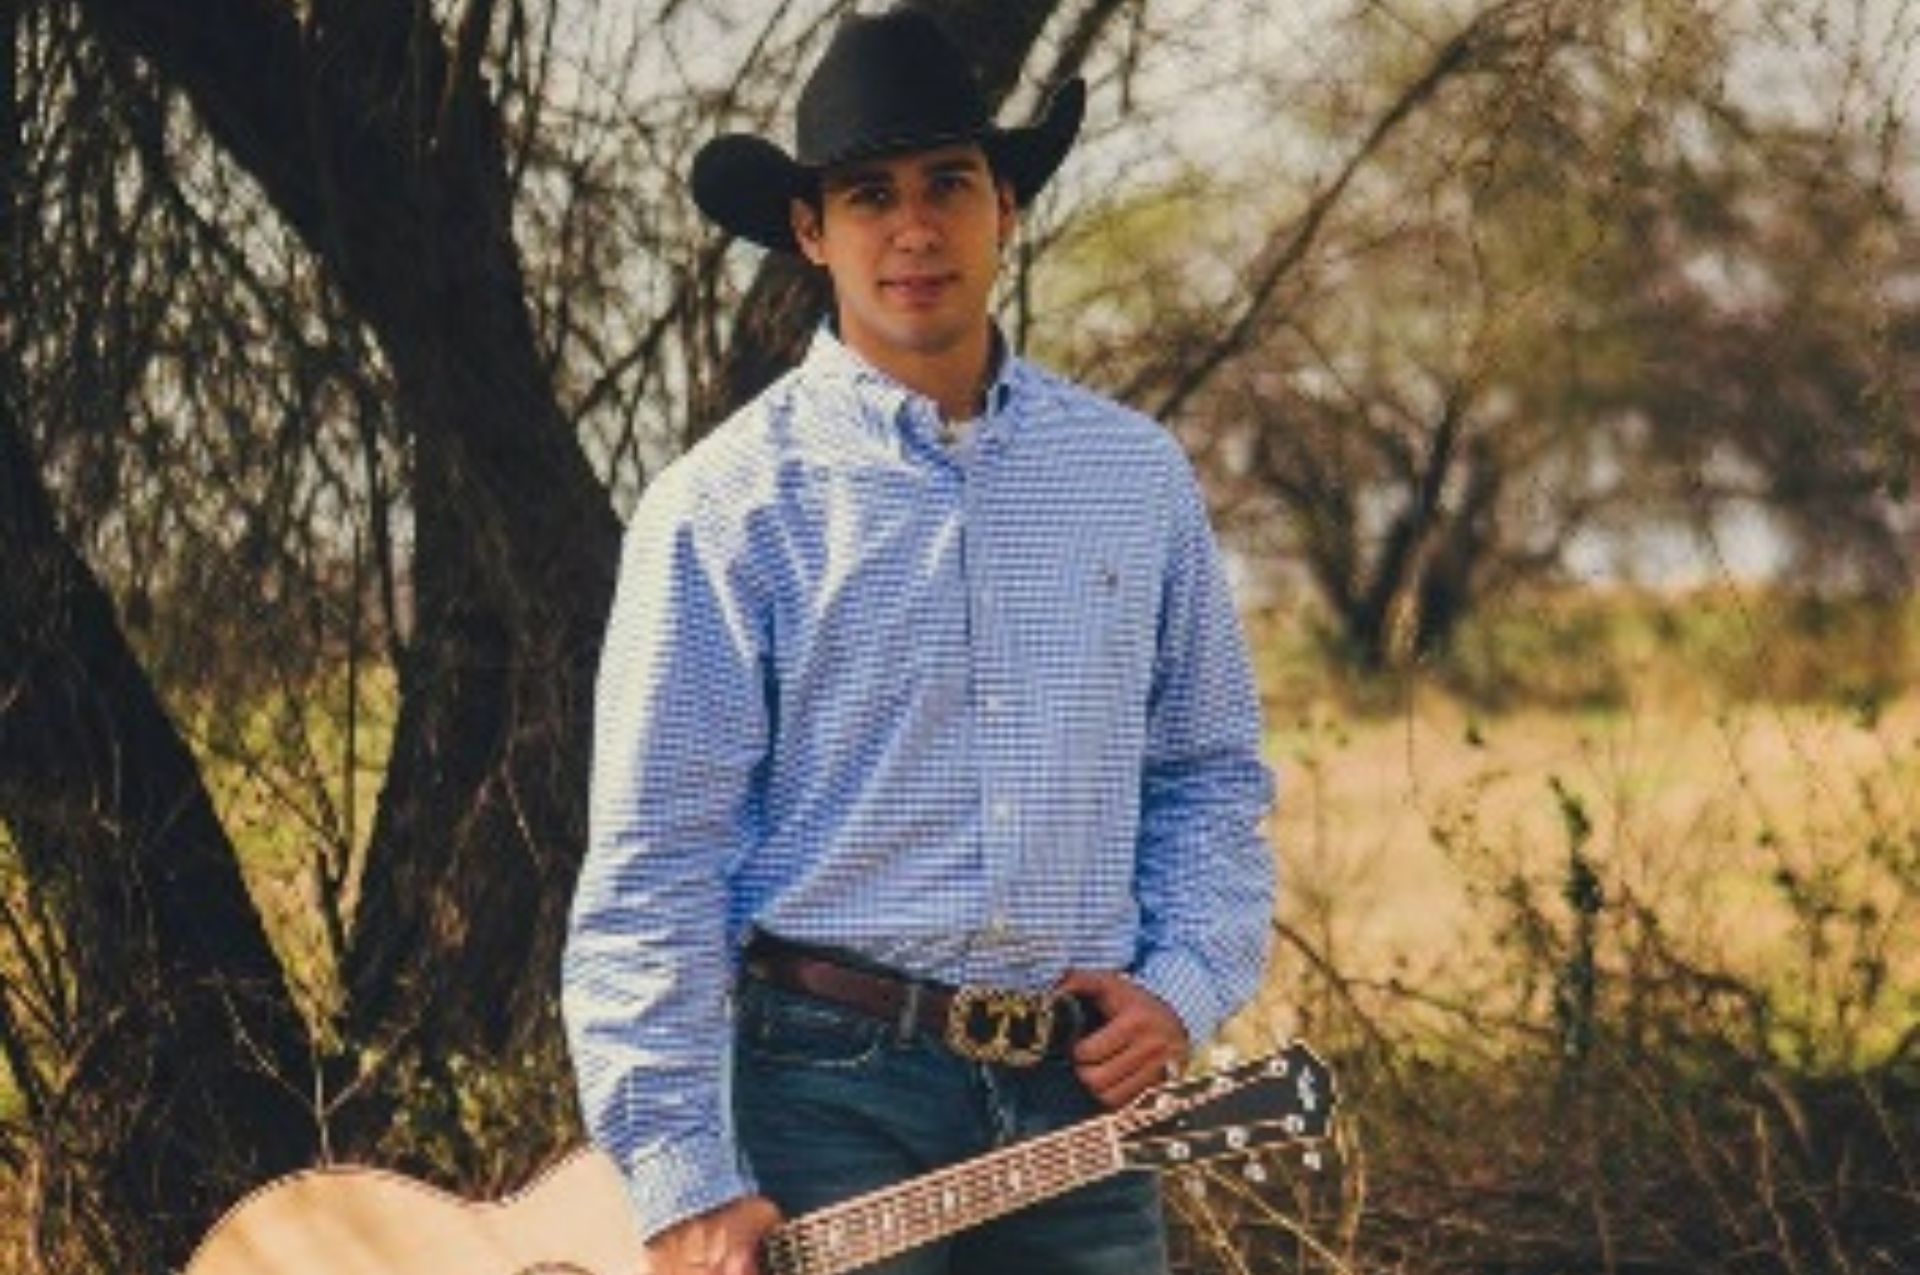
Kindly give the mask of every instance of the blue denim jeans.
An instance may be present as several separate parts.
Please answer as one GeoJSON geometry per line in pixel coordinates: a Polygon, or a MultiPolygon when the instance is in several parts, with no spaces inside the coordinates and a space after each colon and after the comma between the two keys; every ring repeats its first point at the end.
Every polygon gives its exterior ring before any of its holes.
{"type": "MultiPolygon", "coordinates": [[[[734,1114],[739,1138],[761,1187],[789,1218],[1090,1117],[1099,1111],[1064,1059],[1018,1070],[957,1057],[939,1041],[833,1004],[747,980],[740,989],[734,1081],[734,1114]]],[[[862,1275],[1162,1275],[1168,1269],[1161,1201],[1153,1175],[1127,1171],[862,1269],[862,1275]]]]}

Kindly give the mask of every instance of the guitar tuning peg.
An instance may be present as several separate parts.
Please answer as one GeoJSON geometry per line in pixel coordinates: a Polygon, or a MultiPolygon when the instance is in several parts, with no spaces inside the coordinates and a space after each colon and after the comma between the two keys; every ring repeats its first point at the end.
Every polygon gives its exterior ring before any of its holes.
{"type": "Polygon", "coordinates": [[[1243,1167],[1242,1174],[1247,1181],[1257,1184],[1265,1183],[1269,1176],[1266,1166],[1257,1159],[1249,1159],[1243,1167]]]}
{"type": "Polygon", "coordinates": [[[1196,1201],[1203,1200],[1207,1192],[1207,1182],[1204,1174],[1198,1173],[1188,1173],[1181,1175],[1183,1189],[1190,1198],[1196,1201]]]}
{"type": "Polygon", "coordinates": [[[1302,1156],[1302,1164],[1308,1171],[1317,1172],[1322,1170],[1324,1163],[1320,1152],[1316,1148],[1304,1152],[1302,1156]]]}

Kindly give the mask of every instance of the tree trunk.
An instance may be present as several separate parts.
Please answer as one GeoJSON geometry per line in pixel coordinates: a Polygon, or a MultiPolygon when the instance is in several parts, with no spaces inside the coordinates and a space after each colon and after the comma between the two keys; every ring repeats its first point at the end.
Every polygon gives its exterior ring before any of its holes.
{"type": "MultiPolygon", "coordinates": [[[[374,0],[321,0],[305,12],[276,0],[84,0],[108,36],[154,65],[193,102],[209,132],[259,183],[373,331],[393,371],[412,447],[414,621],[399,668],[401,701],[386,786],[373,830],[346,973],[350,1035],[381,1054],[436,1061],[497,1058],[550,1028],[565,910],[584,841],[592,672],[618,554],[619,526],[559,407],[536,347],[515,247],[499,114],[478,72],[490,5],[468,5],[460,28],[443,32],[423,7],[374,0]]],[[[386,1103],[375,1101],[346,1144],[379,1131],[386,1103]]]]}

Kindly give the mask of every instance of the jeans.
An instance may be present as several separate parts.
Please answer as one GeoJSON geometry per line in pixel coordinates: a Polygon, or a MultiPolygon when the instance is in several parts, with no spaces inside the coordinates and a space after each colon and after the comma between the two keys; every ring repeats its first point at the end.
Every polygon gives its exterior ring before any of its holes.
{"type": "MultiPolygon", "coordinates": [[[[760,1187],[789,1218],[1090,1117],[1100,1110],[1062,1058],[1019,1069],[965,1060],[934,1038],[816,999],[748,980],[740,988],[733,1087],[735,1128],[760,1187]]],[[[1152,1174],[1129,1171],[1035,1204],[861,1270],[861,1275],[1156,1275],[1168,1269],[1160,1195],[1152,1174]]]]}

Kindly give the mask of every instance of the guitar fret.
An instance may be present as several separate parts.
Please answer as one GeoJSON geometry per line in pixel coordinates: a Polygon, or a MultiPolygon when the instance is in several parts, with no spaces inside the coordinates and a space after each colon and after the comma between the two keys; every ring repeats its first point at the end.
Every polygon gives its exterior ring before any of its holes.
{"type": "Polygon", "coordinates": [[[906,1184],[819,1211],[781,1227],[766,1245],[772,1275],[835,1275],[956,1232],[1121,1169],[1118,1132],[1110,1118],[1103,1117],[945,1169],[906,1184]]]}
{"type": "Polygon", "coordinates": [[[762,1263],[768,1275],[801,1275],[798,1234],[790,1227],[777,1230],[766,1239],[762,1248],[762,1263]]]}

